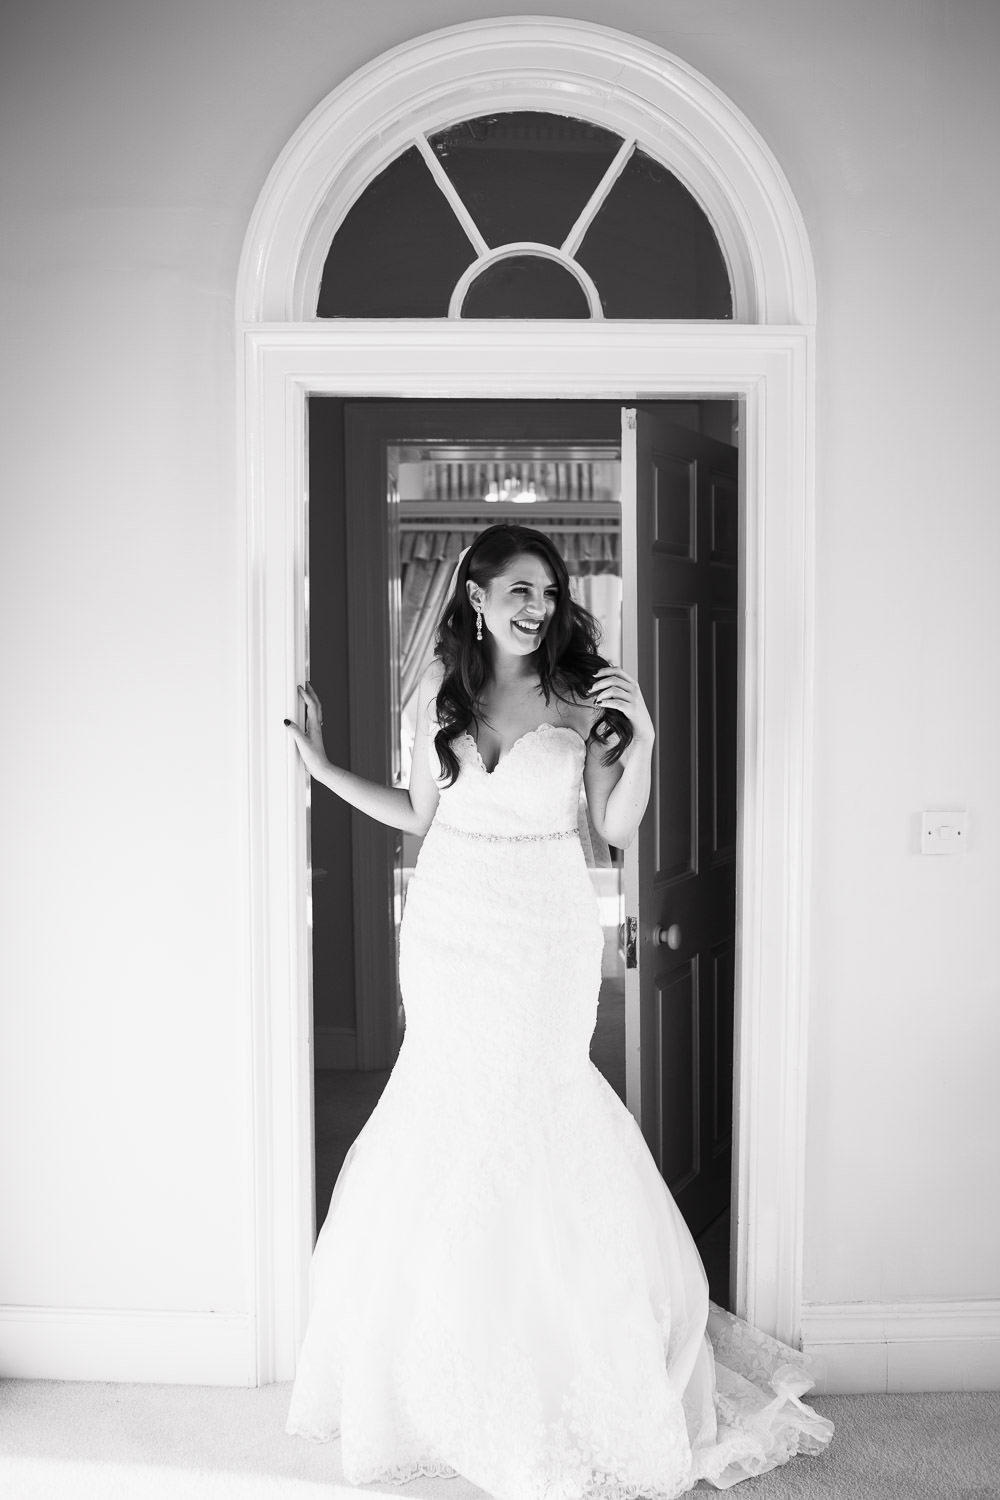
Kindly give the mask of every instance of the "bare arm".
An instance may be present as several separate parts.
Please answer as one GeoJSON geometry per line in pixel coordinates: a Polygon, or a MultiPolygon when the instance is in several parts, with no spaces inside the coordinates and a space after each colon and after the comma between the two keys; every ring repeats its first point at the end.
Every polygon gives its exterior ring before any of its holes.
{"type": "Polygon", "coordinates": [[[620,760],[609,766],[603,764],[603,748],[595,741],[590,741],[584,775],[589,809],[595,828],[608,843],[618,848],[628,847],[632,842],[648,803],[651,785],[651,755],[655,736],[651,719],[637,684],[618,668],[608,668],[595,675],[592,693],[595,708],[611,707],[625,714],[632,723],[634,737],[620,760]]]}
{"type": "Polygon", "coordinates": [[[369,780],[330,762],[324,750],[322,734],[322,709],[319,699],[308,683],[298,690],[304,706],[304,729],[289,720],[285,722],[307,769],[313,778],[321,782],[350,805],[379,822],[402,831],[423,834],[428,827],[437,804],[438,790],[430,771],[427,737],[433,733],[431,717],[436,688],[433,671],[428,671],[422,679],[418,694],[418,727],[409,789],[390,787],[369,780]]]}

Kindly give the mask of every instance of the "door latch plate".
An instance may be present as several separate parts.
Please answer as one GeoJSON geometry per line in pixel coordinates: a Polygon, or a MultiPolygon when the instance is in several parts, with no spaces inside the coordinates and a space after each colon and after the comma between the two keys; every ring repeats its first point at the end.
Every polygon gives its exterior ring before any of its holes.
{"type": "Polygon", "coordinates": [[[626,969],[637,969],[637,918],[627,915],[624,927],[624,937],[625,965],[626,969]]]}

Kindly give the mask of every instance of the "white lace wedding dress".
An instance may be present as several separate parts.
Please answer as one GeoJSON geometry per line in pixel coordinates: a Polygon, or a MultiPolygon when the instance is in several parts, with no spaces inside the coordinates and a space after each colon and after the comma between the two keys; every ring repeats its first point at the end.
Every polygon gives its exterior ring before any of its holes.
{"type": "Polygon", "coordinates": [[[347,1155],[313,1258],[311,1313],[291,1400],[287,1430],[323,1440],[340,1432],[344,1478],[356,1483],[459,1473],[500,1500],[624,1499],[679,1496],[703,1477],[723,1488],[829,1443],[833,1425],[798,1399],[811,1385],[804,1357],[711,1305],[698,1252],[632,1118],[588,1057],[601,981],[602,931],[576,828],[584,745],[574,730],[546,725],[520,738],[489,774],[469,736],[456,742],[462,774],[443,794],[410,883],[400,939],[400,972],[407,1031],[382,1099],[347,1155]]]}

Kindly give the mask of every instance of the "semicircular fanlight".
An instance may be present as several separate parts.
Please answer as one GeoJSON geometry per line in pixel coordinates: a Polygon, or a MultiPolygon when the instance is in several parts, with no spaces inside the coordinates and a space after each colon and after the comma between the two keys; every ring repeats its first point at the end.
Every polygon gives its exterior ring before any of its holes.
{"type": "Polygon", "coordinates": [[[510,111],[468,120],[418,138],[363,188],[334,235],[324,267],[317,310],[319,318],[583,318],[602,315],[610,319],[731,319],[732,295],[727,268],[715,232],[703,208],[676,175],[641,146],[587,120],[541,112],[510,111]],[[497,248],[526,241],[552,248],[562,260],[527,253],[495,258],[497,248]],[[471,282],[464,299],[454,295],[463,278],[471,282]],[[582,282],[599,296],[592,306],[582,282]],[[469,269],[482,262],[479,275],[469,269]]]}

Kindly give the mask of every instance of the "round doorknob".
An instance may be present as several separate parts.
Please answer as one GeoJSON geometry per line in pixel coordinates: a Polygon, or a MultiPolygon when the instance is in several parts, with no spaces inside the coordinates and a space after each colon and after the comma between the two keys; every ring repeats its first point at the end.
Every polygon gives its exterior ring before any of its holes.
{"type": "Polygon", "coordinates": [[[654,930],[653,941],[655,946],[665,946],[672,950],[677,950],[681,946],[682,938],[682,930],[678,924],[674,923],[666,927],[662,927],[654,930]]]}

